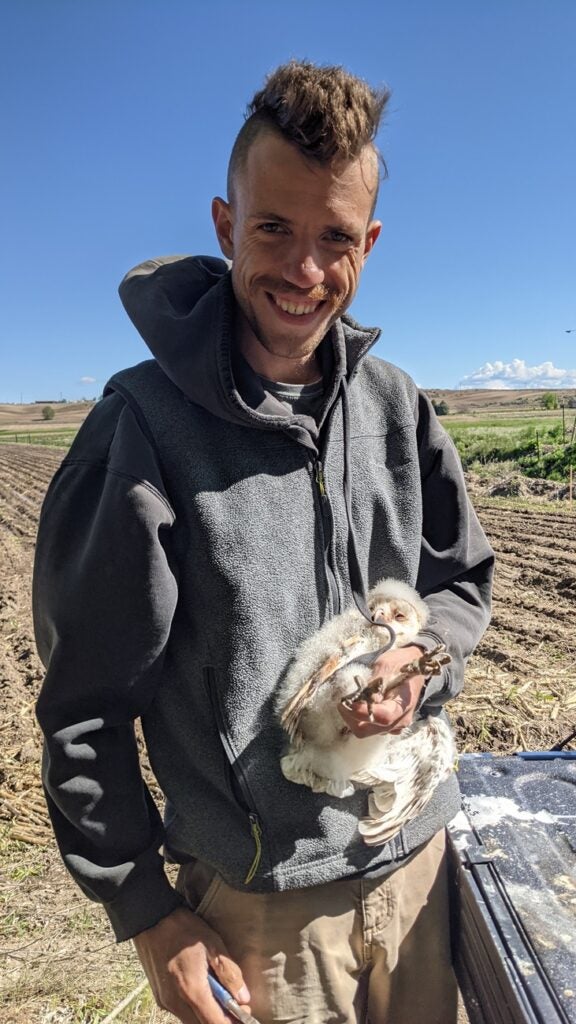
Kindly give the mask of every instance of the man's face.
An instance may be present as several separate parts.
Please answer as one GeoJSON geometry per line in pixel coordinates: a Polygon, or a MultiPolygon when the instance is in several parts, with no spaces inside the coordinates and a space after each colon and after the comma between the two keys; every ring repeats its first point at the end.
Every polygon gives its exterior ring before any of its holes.
{"type": "Polygon", "coordinates": [[[218,198],[213,201],[213,217],[223,253],[233,260],[232,279],[234,293],[244,319],[240,331],[251,331],[259,343],[273,356],[300,360],[313,353],[334,321],[346,310],[355,295],[363,266],[382,226],[370,218],[377,182],[377,165],[374,153],[368,147],[358,160],[329,167],[306,160],[295,147],[275,133],[263,132],[252,144],[244,167],[237,174],[231,203],[218,198]]]}

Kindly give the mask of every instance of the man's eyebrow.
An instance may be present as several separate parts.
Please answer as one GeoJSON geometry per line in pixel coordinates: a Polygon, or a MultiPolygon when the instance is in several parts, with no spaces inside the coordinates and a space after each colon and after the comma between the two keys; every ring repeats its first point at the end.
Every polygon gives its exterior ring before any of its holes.
{"type": "Polygon", "coordinates": [[[257,211],[250,215],[250,219],[268,220],[290,225],[293,223],[291,220],[271,211],[257,211]]]}
{"type": "MultiPolygon", "coordinates": [[[[259,220],[272,221],[290,226],[295,222],[274,212],[263,210],[261,211],[256,211],[248,216],[250,220],[259,220]]],[[[343,222],[327,223],[323,226],[322,231],[333,231],[348,234],[354,237],[358,232],[357,226],[355,226],[347,223],[343,222]]]]}

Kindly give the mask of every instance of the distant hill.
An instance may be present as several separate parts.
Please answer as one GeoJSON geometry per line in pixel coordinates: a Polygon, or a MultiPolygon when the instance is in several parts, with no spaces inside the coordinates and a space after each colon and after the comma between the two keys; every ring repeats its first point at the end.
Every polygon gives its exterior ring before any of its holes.
{"type": "MultiPolygon", "coordinates": [[[[542,412],[542,396],[552,389],[516,389],[510,390],[482,389],[457,390],[453,389],[424,389],[430,398],[436,401],[446,401],[451,414],[463,415],[500,414],[526,414],[532,412],[542,412]]],[[[50,421],[42,420],[42,403],[18,404],[0,404],[0,430],[45,429],[54,430],[60,427],[79,427],[95,404],[90,401],[52,404],[56,416],[50,421]]],[[[559,405],[576,402],[576,389],[554,389],[559,405]]]]}
{"type": "Polygon", "coordinates": [[[65,426],[69,428],[79,427],[95,404],[94,402],[79,402],[59,403],[0,404],[0,429],[5,430],[46,429],[53,430],[65,426]],[[51,421],[45,421],[42,416],[43,405],[50,405],[54,409],[55,415],[51,421]]]}
{"type": "Polygon", "coordinates": [[[451,414],[477,415],[483,413],[503,413],[513,414],[535,412],[542,412],[542,396],[552,391],[557,397],[558,405],[568,405],[571,400],[576,402],[576,388],[574,389],[469,389],[465,390],[423,389],[430,398],[436,401],[446,401],[451,414]]]}

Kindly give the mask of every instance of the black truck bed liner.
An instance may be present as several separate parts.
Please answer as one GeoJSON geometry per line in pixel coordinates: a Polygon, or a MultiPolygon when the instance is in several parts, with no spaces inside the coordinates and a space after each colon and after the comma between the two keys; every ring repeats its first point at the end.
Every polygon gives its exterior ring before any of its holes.
{"type": "Polygon", "coordinates": [[[459,763],[459,778],[463,796],[463,811],[449,826],[449,845],[455,897],[453,929],[456,970],[471,1024],[576,1024],[576,753],[545,756],[519,756],[465,755],[459,763]]]}

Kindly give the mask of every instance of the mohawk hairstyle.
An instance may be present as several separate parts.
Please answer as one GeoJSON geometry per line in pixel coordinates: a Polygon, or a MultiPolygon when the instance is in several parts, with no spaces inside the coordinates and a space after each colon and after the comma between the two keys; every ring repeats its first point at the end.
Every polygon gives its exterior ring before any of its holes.
{"type": "Polygon", "coordinates": [[[383,168],[383,177],[387,177],[387,168],[374,143],[384,109],[390,97],[390,90],[385,87],[377,91],[339,66],[318,66],[306,61],[293,60],[274,71],[266,80],[263,88],[255,94],[247,109],[246,120],[235,141],[228,168],[228,197],[232,196],[234,177],[245,164],[249,148],[261,132],[268,130],[277,132],[287,141],[293,143],[306,158],[327,164],[340,159],[345,161],[357,158],[367,145],[371,145],[383,168]]]}

